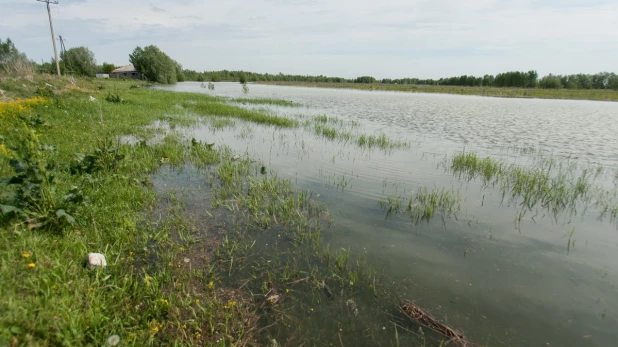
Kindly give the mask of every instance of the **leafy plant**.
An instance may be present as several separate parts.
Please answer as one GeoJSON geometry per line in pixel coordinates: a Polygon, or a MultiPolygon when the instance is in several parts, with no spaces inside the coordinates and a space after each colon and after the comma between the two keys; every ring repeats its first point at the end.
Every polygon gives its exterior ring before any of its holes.
{"type": "Polygon", "coordinates": [[[18,157],[10,160],[10,165],[15,172],[15,176],[1,181],[10,188],[0,198],[0,214],[5,217],[15,217],[23,219],[29,229],[46,227],[57,232],[69,224],[75,223],[74,213],[76,206],[85,202],[84,198],[79,187],[75,187],[67,194],[61,197],[56,193],[55,177],[54,172],[56,167],[47,158],[45,153],[51,146],[41,146],[35,133],[31,128],[20,138],[20,145],[14,150],[18,157]]]}
{"type": "Polygon", "coordinates": [[[106,101],[114,103],[119,103],[123,102],[123,99],[117,94],[113,94],[109,93],[105,98],[106,101]]]}
{"type": "Polygon", "coordinates": [[[35,92],[38,96],[51,98],[54,97],[54,93],[52,89],[48,86],[38,86],[35,92]]]}
{"type": "Polygon", "coordinates": [[[75,159],[71,166],[71,174],[79,174],[86,173],[91,174],[103,170],[109,170],[116,171],[118,167],[118,163],[124,158],[124,154],[119,153],[118,146],[112,147],[112,140],[102,140],[100,145],[96,146],[92,153],[86,154],[77,152],[75,155],[75,159]]]}

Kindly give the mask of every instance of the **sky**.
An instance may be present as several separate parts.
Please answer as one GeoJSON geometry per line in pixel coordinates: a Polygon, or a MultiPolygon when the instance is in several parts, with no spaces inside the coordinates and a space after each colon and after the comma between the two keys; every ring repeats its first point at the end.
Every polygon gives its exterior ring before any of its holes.
{"type": "MultiPolygon", "coordinates": [[[[278,0],[229,0],[221,1],[189,0],[146,1],[136,0],[59,0],[59,4],[51,6],[56,35],[62,35],[67,48],[85,46],[94,52],[98,63],[129,64],[128,55],[138,46],[156,45],[186,68],[199,71],[228,69],[261,72],[337,76],[349,78],[366,75],[382,78],[399,78],[404,77],[435,78],[462,75],[482,75],[517,70],[521,71],[536,70],[542,75],[618,71],[618,0],[278,0]]],[[[0,0],[0,39],[12,38],[19,50],[35,61],[49,61],[53,51],[45,3],[33,0],[0,0]]]]}

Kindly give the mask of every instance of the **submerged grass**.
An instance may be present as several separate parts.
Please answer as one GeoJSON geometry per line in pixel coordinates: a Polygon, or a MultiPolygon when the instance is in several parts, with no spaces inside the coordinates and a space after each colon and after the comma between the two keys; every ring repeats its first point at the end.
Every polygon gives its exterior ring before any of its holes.
{"type": "Polygon", "coordinates": [[[18,100],[0,104],[5,124],[1,129],[0,175],[8,178],[23,171],[10,160],[32,163],[32,174],[43,175],[49,183],[30,185],[32,203],[38,203],[43,195],[57,202],[83,196],[83,202],[72,205],[71,210],[55,211],[51,205],[37,211],[62,223],[35,223],[28,215],[33,208],[13,186],[0,185],[2,211],[0,218],[0,295],[4,298],[0,304],[0,345],[102,345],[120,338],[122,345],[199,345],[203,344],[244,345],[252,341],[252,316],[247,303],[228,289],[216,289],[191,278],[205,275],[203,270],[167,266],[181,255],[172,236],[181,233],[185,223],[176,216],[166,217],[156,224],[151,223],[148,211],[155,206],[156,198],[149,184],[152,173],[163,165],[181,165],[190,161],[195,166],[207,167],[232,156],[229,151],[186,139],[169,129],[192,122],[187,114],[215,119],[236,118],[279,126],[296,126],[296,121],[263,115],[228,105],[217,105],[216,100],[199,95],[163,92],[141,88],[130,88],[130,82],[74,80],[67,78],[0,80],[0,89],[7,91],[3,97],[18,100]],[[87,252],[105,253],[108,264],[107,268],[91,269],[83,267],[87,252]],[[33,97],[45,82],[52,93],[42,102],[19,101],[21,97],[33,97]],[[115,139],[126,134],[145,139],[134,145],[118,144],[115,139]],[[113,103],[103,101],[108,89],[120,94],[125,102],[113,103]],[[169,128],[148,128],[156,120],[164,122],[169,128]],[[23,209],[23,213],[10,206],[9,202],[23,209]],[[161,137],[159,141],[147,141],[154,137],[161,137]]]}
{"type": "MultiPolygon", "coordinates": [[[[49,184],[53,175],[54,190],[38,183],[30,196],[34,202],[72,200],[76,204],[62,214],[48,207],[51,217],[66,223],[35,224],[28,213],[10,211],[6,197],[18,191],[12,186],[1,185],[2,206],[0,226],[0,345],[209,345],[234,346],[272,344],[274,335],[298,345],[342,341],[352,344],[393,340],[376,325],[375,317],[389,310],[376,304],[387,298],[375,274],[346,250],[331,251],[323,245],[322,234],[329,215],[325,207],[315,202],[310,192],[295,190],[291,181],[282,180],[248,158],[239,158],[224,146],[187,139],[173,128],[204,118],[215,122],[238,119],[281,127],[298,127],[297,121],[242,109],[202,95],[167,92],[131,87],[130,82],[74,80],[67,78],[0,80],[0,88],[9,92],[11,98],[32,97],[45,82],[52,85],[47,101],[26,106],[3,118],[11,126],[1,128],[0,174],[7,178],[24,171],[10,160],[19,159],[28,164],[31,176],[43,174],[49,184]],[[203,169],[213,203],[198,214],[212,223],[221,223],[220,233],[213,224],[194,224],[176,192],[163,197],[155,195],[152,179],[154,172],[168,167],[187,168],[186,164],[203,169]],[[83,266],[87,252],[105,253],[108,267],[89,269],[83,266]],[[331,316],[323,302],[336,299],[341,309],[331,316]],[[101,101],[110,90],[125,101],[121,103],[101,101]],[[124,135],[142,139],[133,146],[115,140],[124,135]],[[373,325],[349,322],[350,315],[366,317],[373,325]],[[308,320],[306,316],[322,311],[322,319],[308,320]],[[257,234],[246,231],[258,229],[271,232],[257,234]],[[149,127],[156,120],[166,127],[149,127]],[[272,252],[273,243],[282,251],[272,252]],[[312,331],[305,328],[312,324],[317,324],[312,331]],[[52,199],[40,200],[43,193],[52,199]],[[302,318],[308,325],[297,324],[302,318]],[[85,197],[77,203],[77,195],[85,197]]],[[[416,337],[402,332],[397,339],[412,344],[416,337]]],[[[16,195],[23,211],[31,211],[31,206],[19,200],[26,195],[16,195]]]]}
{"type": "Polygon", "coordinates": [[[410,146],[409,142],[392,139],[385,134],[375,135],[357,134],[344,128],[350,129],[356,127],[356,124],[347,124],[333,117],[328,117],[324,115],[314,117],[311,121],[305,121],[305,127],[313,130],[316,135],[332,140],[341,141],[347,143],[355,143],[359,148],[372,149],[376,148],[387,151],[396,149],[409,148],[410,146]],[[330,126],[329,124],[335,125],[330,126]]]}
{"type": "Polygon", "coordinates": [[[474,153],[458,153],[452,157],[447,165],[447,169],[460,178],[471,180],[479,177],[485,186],[498,186],[502,193],[503,198],[507,198],[509,202],[517,202],[521,208],[518,218],[519,222],[527,210],[531,211],[537,207],[547,211],[557,219],[558,215],[563,212],[570,214],[577,213],[578,207],[585,209],[590,203],[596,191],[592,182],[600,170],[577,170],[575,166],[568,163],[564,165],[554,160],[545,160],[543,165],[533,168],[527,168],[511,164],[510,165],[489,157],[482,158],[474,153]]]}
{"type": "Polygon", "coordinates": [[[430,221],[436,213],[440,213],[444,224],[444,217],[450,217],[456,214],[460,209],[461,197],[459,193],[452,190],[443,189],[439,190],[435,188],[431,190],[425,187],[420,189],[407,198],[403,197],[394,197],[390,196],[384,199],[380,199],[378,203],[386,213],[386,218],[388,218],[393,214],[404,214],[408,216],[414,224],[430,221]]]}

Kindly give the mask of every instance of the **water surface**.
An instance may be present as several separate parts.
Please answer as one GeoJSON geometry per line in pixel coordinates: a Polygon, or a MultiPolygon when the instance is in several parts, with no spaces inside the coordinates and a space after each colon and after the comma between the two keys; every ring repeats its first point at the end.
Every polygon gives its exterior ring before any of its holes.
{"type": "Polygon", "coordinates": [[[250,93],[244,94],[238,83],[216,83],[214,92],[200,87],[200,83],[188,82],[159,88],[232,97],[263,97],[284,99],[305,104],[302,108],[266,107],[268,112],[306,119],[323,114],[359,124],[352,130],[357,133],[380,134],[410,142],[410,148],[387,151],[360,148],[354,144],[320,138],[309,128],[281,129],[236,121],[235,127],[216,128],[208,124],[189,130],[190,135],[199,140],[228,145],[241,154],[245,152],[281,177],[289,178],[299,187],[315,191],[318,200],[327,204],[337,222],[324,237],[332,246],[348,248],[395,282],[412,281],[415,285],[398,290],[401,297],[414,300],[451,326],[463,330],[470,340],[492,346],[529,346],[549,344],[553,346],[611,346],[618,342],[618,297],[615,292],[618,281],[618,231],[615,224],[598,218],[598,212],[593,209],[573,216],[564,214],[555,219],[540,211],[533,221],[527,214],[518,227],[515,222],[519,204],[503,200],[499,191],[483,186],[477,181],[462,181],[444,170],[443,164],[450,155],[465,150],[521,165],[531,165],[539,155],[553,156],[585,166],[603,166],[603,173],[594,183],[615,192],[618,161],[618,103],[563,100],[510,99],[468,96],[249,85],[250,93]],[[429,223],[415,225],[407,217],[394,215],[387,220],[377,201],[388,196],[406,196],[423,187],[458,191],[462,196],[461,211],[454,217],[438,216],[429,223]],[[567,254],[568,235],[573,229],[576,242],[567,254]]]}

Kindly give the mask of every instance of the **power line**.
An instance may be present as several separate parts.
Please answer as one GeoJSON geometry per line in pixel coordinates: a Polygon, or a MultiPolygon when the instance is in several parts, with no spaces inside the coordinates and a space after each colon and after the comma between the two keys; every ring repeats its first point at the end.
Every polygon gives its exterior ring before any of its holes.
{"type": "Polygon", "coordinates": [[[59,77],[61,75],[60,70],[58,55],[56,46],[55,37],[52,19],[50,5],[51,4],[49,3],[58,5],[58,1],[42,0],[37,0],[38,2],[42,2],[46,3],[47,7],[48,14],[52,39],[53,46],[55,59],[57,73],[59,77]]]}

